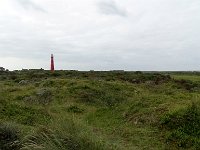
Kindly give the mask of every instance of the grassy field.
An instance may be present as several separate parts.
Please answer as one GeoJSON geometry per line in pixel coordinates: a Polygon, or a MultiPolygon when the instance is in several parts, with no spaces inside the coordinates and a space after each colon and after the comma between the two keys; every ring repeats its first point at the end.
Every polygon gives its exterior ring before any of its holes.
{"type": "Polygon", "coordinates": [[[0,149],[5,150],[30,150],[92,150],[131,150],[150,149],[154,150],[165,149],[200,149],[200,75],[196,73],[153,73],[131,72],[95,72],[57,71],[53,73],[40,70],[42,71],[30,71],[0,72],[0,149]]]}

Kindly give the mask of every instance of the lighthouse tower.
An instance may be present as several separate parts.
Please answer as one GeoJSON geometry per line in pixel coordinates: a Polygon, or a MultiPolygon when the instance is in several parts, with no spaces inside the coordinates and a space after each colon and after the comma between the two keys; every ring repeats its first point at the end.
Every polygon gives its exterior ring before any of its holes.
{"type": "Polygon", "coordinates": [[[51,71],[54,72],[54,57],[52,53],[51,56],[51,71]]]}

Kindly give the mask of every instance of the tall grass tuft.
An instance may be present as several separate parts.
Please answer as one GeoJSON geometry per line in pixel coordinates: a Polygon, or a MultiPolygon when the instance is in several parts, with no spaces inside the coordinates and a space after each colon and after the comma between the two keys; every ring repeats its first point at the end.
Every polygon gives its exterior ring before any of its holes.
{"type": "Polygon", "coordinates": [[[3,150],[19,150],[21,146],[20,141],[19,130],[16,126],[15,124],[11,123],[0,123],[0,149],[3,150]]]}
{"type": "Polygon", "coordinates": [[[105,147],[105,143],[99,138],[96,137],[91,133],[81,126],[71,120],[60,120],[62,121],[57,121],[57,123],[56,124],[51,126],[51,128],[42,127],[36,132],[32,135],[27,136],[24,140],[22,150],[50,150],[97,150],[110,149],[105,147]]]}

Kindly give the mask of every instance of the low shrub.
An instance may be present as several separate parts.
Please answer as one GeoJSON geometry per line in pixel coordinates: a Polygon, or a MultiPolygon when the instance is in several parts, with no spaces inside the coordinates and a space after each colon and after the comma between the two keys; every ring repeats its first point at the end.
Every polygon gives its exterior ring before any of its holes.
{"type": "Polygon", "coordinates": [[[51,87],[55,85],[56,83],[56,82],[52,80],[48,80],[44,82],[42,86],[45,87],[51,87]]]}
{"type": "Polygon", "coordinates": [[[176,111],[172,113],[165,114],[161,119],[161,125],[162,129],[169,131],[166,137],[166,141],[169,143],[174,144],[178,147],[182,147],[186,148],[195,147],[195,148],[200,147],[200,109],[197,103],[192,103],[192,105],[186,108],[176,111]]]}
{"type": "Polygon", "coordinates": [[[69,106],[67,109],[68,112],[79,113],[83,113],[81,112],[85,111],[77,106],[76,106],[72,105],[74,106],[69,106]]]}
{"type": "Polygon", "coordinates": [[[176,86],[176,88],[180,89],[181,88],[186,89],[184,90],[192,91],[196,88],[199,88],[200,86],[200,85],[199,85],[196,83],[192,81],[188,80],[180,79],[182,80],[175,80],[176,86]]]}
{"type": "Polygon", "coordinates": [[[122,88],[112,86],[110,85],[104,85],[98,84],[100,85],[96,85],[96,87],[90,85],[86,85],[76,86],[70,88],[70,92],[72,95],[74,97],[80,101],[81,102],[92,104],[97,104],[106,106],[111,107],[112,107],[124,101],[125,101],[126,97],[121,89],[122,88]]]}
{"type": "Polygon", "coordinates": [[[34,103],[38,104],[47,105],[52,101],[52,97],[53,95],[51,90],[49,89],[43,88],[45,89],[41,89],[37,90],[34,94],[33,92],[33,95],[28,96],[24,96],[23,99],[24,101],[30,103],[34,103]]]}
{"type": "Polygon", "coordinates": [[[26,73],[26,78],[29,79],[39,79],[47,77],[47,75],[42,71],[30,71],[26,73]]]}
{"type": "Polygon", "coordinates": [[[56,77],[62,76],[62,72],[56,71],[57,72],[53,72],[51,75],[51,76],[56,77]]]}
{"type": "Polygon", "coordinates": [[[132,75],[127,75],[121,76],[121,80],[131,82],[129,83],[141,84],[139,83],[144,83],[148,81],[151,81],[156,84],[159,84],[167,82],[171,80],[171,76],[170,75],[166,75],[158,73],[153,73],[155,74],[149,73],[144,73],[136,72],[134,76],[134,74],[132,75]]]}
{"type": "Polygon", "coordinates": [[[17,127],[12,123],[0,123],[0,149],[3,150],[19,150],[21,146],[20,141],[19,133],[19,129],[17,129],[17,127]]]}
{"type": "Polygon", "coordinates": [[[37,98],[39,103],[45,105],[49,104],[51,102],[52,98],[52,93],[50,89],[41,89],[37,91],[36,94],[36,98],[37,98]]]}

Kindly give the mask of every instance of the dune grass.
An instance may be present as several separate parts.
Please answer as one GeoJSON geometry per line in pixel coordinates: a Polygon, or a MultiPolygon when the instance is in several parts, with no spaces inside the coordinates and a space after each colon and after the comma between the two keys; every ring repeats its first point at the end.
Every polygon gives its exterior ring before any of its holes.
{"type": "Polygon", "coordinates": [[[23,72],[1,73],[0,90],[0,149],[10,149],[17,150],[22,149],[26,150],[30,149],[65,150],[63,149],[76,150],[102,150],[117,149],[121,150],[144,149],[199,149],[200,145],[200,137],[199,133],[200,129],[200,114],[199,110],[200,104],[200,84],[196,79],[197,75],[191,75],[191,78],[195,76],[195,80],[187,78],[173,78],[174,73],[171,78],[168,74],[132,72],[86,72],[58,71],[52,74],[47,71],[39,72],[23,72]]]}

